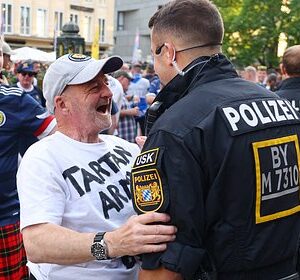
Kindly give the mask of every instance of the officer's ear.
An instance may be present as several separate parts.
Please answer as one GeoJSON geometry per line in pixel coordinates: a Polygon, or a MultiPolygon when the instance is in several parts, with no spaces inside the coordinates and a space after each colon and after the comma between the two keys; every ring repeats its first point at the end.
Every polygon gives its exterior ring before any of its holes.
{"type": "Polygon", "coordinates": [[[165,47],[166,51],[165,52],[168,62],[168,64],[172,65],[173,62],[176,61],[176,51],[174,45],[170,43],[165,43],[165,47]]]}
{"type": "Polygon", "coordinates": [[[280,63],[280,69],[283,76],[287,76],[288,75],[286,71],[286,69],[283,64],[284,63],[280,63]]]}

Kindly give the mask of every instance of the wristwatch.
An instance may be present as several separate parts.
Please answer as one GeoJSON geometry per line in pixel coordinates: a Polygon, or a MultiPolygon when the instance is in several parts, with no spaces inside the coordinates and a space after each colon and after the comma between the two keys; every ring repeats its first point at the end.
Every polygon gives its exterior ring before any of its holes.
{"type": "Polygon", "coordinates": [[[107,245],[104,240],[104,236],[106,232],[98,232],[95,236],[93,244],[91,246],[91,253],[96,259],[97,260],[105,260],[109,259],[108,254],[108,250],[107,245]]]}

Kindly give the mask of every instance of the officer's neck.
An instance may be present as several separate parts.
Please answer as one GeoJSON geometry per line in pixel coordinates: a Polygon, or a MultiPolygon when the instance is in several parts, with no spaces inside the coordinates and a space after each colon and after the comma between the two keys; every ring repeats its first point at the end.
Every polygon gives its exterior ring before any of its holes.
{"type": "MultiPolygon", "coordinates": [[[[211,47],[197,48],[185,51],[179,52],[176,53],[177,63],[181,70],[185,68],[193,62],[200,57],[210,57],[216,54],[221,53],[221,47],[219,46],[213,46],[211,47]]],[[[184,46],[183,48],[179,48],[181,49],[185,49],[184,46]]]]}

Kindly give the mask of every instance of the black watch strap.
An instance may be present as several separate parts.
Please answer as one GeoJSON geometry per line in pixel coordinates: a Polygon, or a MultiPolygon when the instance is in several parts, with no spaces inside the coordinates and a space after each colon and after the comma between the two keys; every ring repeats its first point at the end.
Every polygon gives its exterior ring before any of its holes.
{"type": "Polygon", "coordinates": [[[94,242],[99,242],[103,239],[106,232],[99,232],[95,235],[94,240],[94,242]]]}
{"type": "Polygon", "coordinates": [[[108,253],[108,249],[104,239],[105,232],[99,232],[95,235],[93,243],[91,246],[91,253],[96,259],[97,260],[105,260],[109,259],[108,253]]]}

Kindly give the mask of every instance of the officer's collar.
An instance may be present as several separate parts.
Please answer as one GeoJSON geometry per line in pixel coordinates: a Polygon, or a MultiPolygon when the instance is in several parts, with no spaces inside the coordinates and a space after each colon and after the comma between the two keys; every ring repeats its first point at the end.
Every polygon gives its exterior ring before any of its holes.
{"type": "Polygon", "coordinates": [[[155,101],[160,101],[164,102],[165,107],[168,108],[186,94],[197,85],[198,86],[201,84],[217,79],[215,74],[219,73],[223,74],[225,69],[226,76],[230,72],[232,77],[237,77],[237,74],[232,65],[228,60],[223,54],[218,54],[210,57],[206,56],[200,57],[196,59],[184,68],[182,72],[186,72],[185,76],[177,75],[160,91],[156,97],[155,101]],[[220,65],[222,67],[222,71],[220,71],[220,65]],[[218,65],[219,67],[215,67],[218,65]]]}
{"type": "Polygon", "coordinates": [[[300,77],[292,77],[288,78],[282,81],[279,86],[277,90],[283,90],[296,87],[299,87],[300,83],[300,77]]]}

